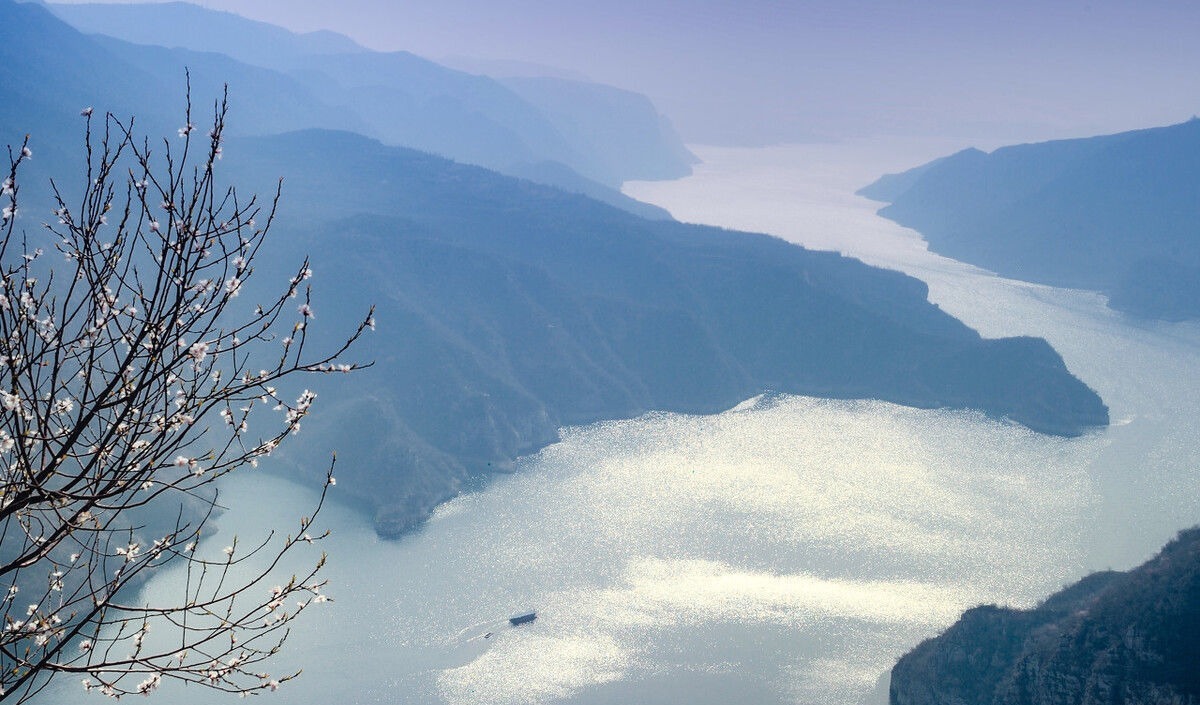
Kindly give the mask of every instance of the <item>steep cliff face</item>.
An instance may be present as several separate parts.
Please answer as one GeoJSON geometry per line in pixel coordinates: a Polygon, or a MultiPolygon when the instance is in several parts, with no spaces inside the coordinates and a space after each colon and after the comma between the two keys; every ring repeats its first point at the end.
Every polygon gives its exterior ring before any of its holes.
{"type": "Polygon", "coordinates": [[[893,670],[889,701],[894,705],[1116,705],[1120,704],[1189,705],[1200,702],[1200,527],[1182,533],[1153,559],[1132,571],[1097,573],[1062,591],[1033,610],[1016,610],[987,606],[971,609],[947,632],[922,644],[901,659],[893,670]]]}

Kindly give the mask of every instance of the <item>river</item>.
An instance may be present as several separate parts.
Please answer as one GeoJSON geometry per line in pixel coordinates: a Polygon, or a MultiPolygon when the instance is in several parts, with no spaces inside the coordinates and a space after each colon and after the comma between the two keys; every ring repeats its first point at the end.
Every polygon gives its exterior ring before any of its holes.
{"type": "MultiPolygon", "coordinates": [[[[838,250],[928,281],[931,299],[988,336],[1027,334],[1048,337],[1075,373],[1100,392],[1112,410],[1113,427],[1076,439],[1051,438],[974,413],[911,409],[874,401],[831,401],[791,396],[763,396],[711,417],[664,414],[563,430],[563,441],[521,461],[517,472],[443,505],[423,529],[397,542],[379,541],[363,515],[334,503],[321,519],[334,533],[326,543],[331,601],[308,613],[292,634],[281,666],[304,666],[304,675],[275,696],[287,703],[445,703],[456,705],[563,703],[879,703],[886,670],[902,652],[953,622],[964,608],[981,603],[1028,605],[1091,569],[1130,566],[1147,558],[1179,529],[1200,522],[1197,433],[1200,422],[1200,328],[1191,324],[1138,324],[1108,310],[1099,295],[1014,282],[929,253],[918,235],[873,215],[878,206],[852,193],[876,176],[941,154],[942,145],[867,143],[744,149],[696,148],[703,161],[693,177],[673,182],[628,184],[626,192],[665,207],[682,220],[768,232],[809,247],[838,250]],[[536,609],[536,622],[510,628],[507,616],[536,609]]],[[[247,473],[229,482],[216,550],[234,533],[249,538],[286,523],[313,499],[311,491],[270,475],[247,473]]],[[[174,688],[162,696],[171,703],[212,703],[216,696],[200,688],[174,688]]],[[[73,702],[83,696],[75,682],[54,687],[44,702],[73,702]]],[[[179,577],[165,572],[146,591],[169,596],[179,577]]]]}

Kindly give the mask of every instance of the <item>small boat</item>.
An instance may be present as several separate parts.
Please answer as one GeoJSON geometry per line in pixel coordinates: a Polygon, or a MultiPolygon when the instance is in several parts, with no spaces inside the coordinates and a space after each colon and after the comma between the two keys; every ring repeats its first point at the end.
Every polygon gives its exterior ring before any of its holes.
{"type": "Polygon", "coordinates": [[[530,612],[508,618],[511,625],[516,626],[534,621],[537,617],[537,612],[530,612]]]}

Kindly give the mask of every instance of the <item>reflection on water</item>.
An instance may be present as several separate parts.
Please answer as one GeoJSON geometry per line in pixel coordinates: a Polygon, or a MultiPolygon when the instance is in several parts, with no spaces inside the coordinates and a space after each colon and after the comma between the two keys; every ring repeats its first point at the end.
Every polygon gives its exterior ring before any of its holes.
{"type": "MultiPolygon", "coordinates": [[[[461,704],[645,701],[723,703],[739,693],[755,693],[755,702],[858,702],[904,648],[954,620],[963,608],[979,602],[1026,604],[1080,572],[1081,520],[1094,500],[1085,468],[1104,442],[1098,437],[1064,441],[968,413],[915,410],[879,402],[780,397],[757,400],[722,414],[702,417],[666,414],[566,430],[563,441],[524,461],[518,473],[445,505],[420,533],[398,542],[378,542],[354,512],[336,505],[324,521],[336,528],[328,549],[334,602],[322,606],[292,636],[292,657],[306,668],[303,681],[288,691],[288,702],[328,703],[352,688],[357,702],[443,702],[461,704]],[[512,628],[505,619],[531,605],[539,611],[536,622],[512,628]]],[[[306,503],[304,489],[258,474],[231,484],[224,528],[254,535],[306,503]],[[262,495],[279,498],[269,511],[260,506],[262,495]]],[[[210,693],[170,693],[171,702],[209,702],[210,693]]],[[[169,589],[165,576],[153,589],[169,589]]]]}
{"type": "MultiPolygon", "coordinates": [[[[328,545],[331,602],[302,622],[292,635],[288,660],[305,668],[304,677],[279,694],[287,703],[447,703],[462,705],[521,703],[857,703],[878,692],[878,680],[900,653],[951,623],[965,607],[986,602],[1026,605],[1094,567],[1127,565],[1144,558],[1177,529],[1200,520],[1196,438],[1200,384],[1195,378],[1200,336],[1193,326],[1130,325],[1105,309],[1097,296],[1007,281],[928,253],[915,235],[874,217],[872,205],[849,194],[873,175],[866,150],[823,146],[757,150],[700,150],[706,163],[691,180],[635,187],[682,218],[764,230],[904,269],[930,281],[933,300],[989,335],[1032,333],[1049,337],[1076,373],[1102,393],[1121,425],[1075,440],[1051,438],[971,413],[910,409],[880,402],[777,397],[755,399],[724,413],[705,417],[665,414],[565,430],[563,441],[522,462],[519,472],[444,505],[422,531],[395,543],[377,540],[363,516],[334,505],[323,520],[336,531],[328,545]],[[512,628],[506,617],[537,608],[536,622],[512,628]]],[[[260,534],[312,501],[308,491],[270,476],[250,474],[230,482],[222,533],[260,534]]],[[[211,703],[213,694],[194,688],[162,694],[171,703],[211,703]]],[[[69,683],[45,702],[72,702],[78,686],[69,683]]],[[[149,590],[169,591],[173,578],[164,574],[149,590]]]]}
{"type": "MultiPolygon", "coordinates": [[[[534,630],[508,635],[480,660],[439,674],[438,691],[450,703],[519,703],[573,697],[582,702],[620,702],[630,692],[612,683],[688,684],[696,674],[771,685],[758,701],[852,702],[872,687],[899,648],[927,635],[978,601],[1024,604],[1078,572],[1079,520],[1091,500],[1084,468],[1098,446],[1098,439],[1053,440],[971,414],[919,411],[877,402],[839,402],[787,396],[710,417],[662,415],[577,429],[485,493],[456,500],[428,526],[423,540],[443,535],[491,545],[470,552],[468,563],[482,567],[502,594],[530,588],[543,610],[534,630]]],[[[720,695],[699,690],[687,702],[725,702],[720,695]]]]}

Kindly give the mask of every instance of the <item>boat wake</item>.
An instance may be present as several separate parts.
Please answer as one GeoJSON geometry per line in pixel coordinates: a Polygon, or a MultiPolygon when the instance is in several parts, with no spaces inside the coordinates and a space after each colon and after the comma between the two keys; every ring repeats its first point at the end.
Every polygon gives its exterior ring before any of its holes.
{"type": "Polygon", "coordinates": [[[469,626],[459,631],[452,641],[454,644],[465,644],[490,638],[498,631],[512,626],[507,618],[502,619],[486,621],[469,626]]]}
{"type": "Polygon", "coordinates": [[[512,628],[530,623],[536,620],[538,616],[537,612],[531,610],[518,613],[508,618],[486,621],[466,627],[459,631],[452,641],[453,644],[462,645],[474,642],[492,639],[499,631],[512,628]]]}

